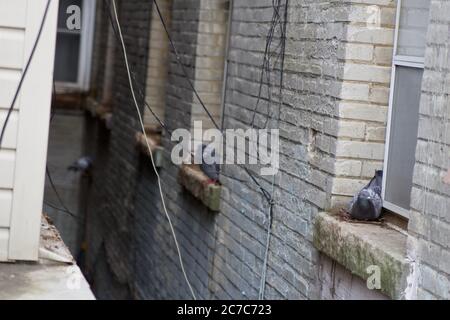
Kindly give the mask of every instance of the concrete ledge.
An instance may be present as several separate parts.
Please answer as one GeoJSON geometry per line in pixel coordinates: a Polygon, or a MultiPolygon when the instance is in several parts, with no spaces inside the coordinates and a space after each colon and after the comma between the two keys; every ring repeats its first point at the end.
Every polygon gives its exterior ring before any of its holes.
{"type": "Polygon", "coordinates": [[[15,263],[0,263],[0,300],[94,300],[95,298],[87,282],[78,266],[76,265],[72,256],[62,240],[56,229],[45,216],[42,218],[39,257],[39,261],[34,263],[19,262],[15,263]]]}
{"type": "Polygon", "coordinates": [[[112,118],[112,114],[111,109],[101,104],[91,97],[87,97],[85,104],[85,109],[90,113],[92,117],[95,117],[104,122],[107,128],[111,130],[112,118]]]}
{"type": "Polygon", "coordinates": [[[178,179],[179,183],[195,197],[202,201],[204,205],[212,211],[220,211],[220,204],[221,186],[218,184],[211,183],[209,178],[201,171],[198,165],[182,165],[179,170],[178,179]]]}
{"type": "MultiPolygon", "coordinates": [[[[146,136],[151,149],[156,167],[159,168],[163,165],[163,149],[160,145],[161,138],[159,134],[146,133],[146,136]]],[[[137,132],[135,136],[137,146],[138,146],[139,150],[149,157],[150,157],[146,140],[142,132],[137,132]]]]}
{"type": "Polygon", "coordinates": [[[331,215],[327,213],[320,213],[316,220],[314,234],[314,245],[317,249],[336,261],[353,273],[365,280],[372,274],[367,271],[368,266],[379,266],[381,274],[381,291],[393,299],[402,299],[404,291],[406,287],[406,278],[409,272],[409,265],[406,260],[406,244],[407,236],[398,231],[385,226],[363,223],[354,223],[342,220],[340,217],[331,215]]]}

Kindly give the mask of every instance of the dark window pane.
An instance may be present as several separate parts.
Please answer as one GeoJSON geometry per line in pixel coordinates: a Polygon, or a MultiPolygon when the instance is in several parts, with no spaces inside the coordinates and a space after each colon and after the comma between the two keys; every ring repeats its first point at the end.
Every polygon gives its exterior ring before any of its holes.
{"type": "Polygon", "coordinates": [[[56,49],[55,64],[54,77],[56,81],[67,82],[77,82],[78,78],[80,36],[76,34],[69,34],[59,33],[57,37],[56,49]]]}
{"type": "Polygon", "coordinates": [[[412,179],[415,160],[415,155],[417,136],[420,98],[423,69],[398,66],[396,68],[395,90],[391,116],[389,152],[388,162],[386,176],[386,185],[385,200],[407,210],[410,208],[410,195],[412,187],[412,179]]]}

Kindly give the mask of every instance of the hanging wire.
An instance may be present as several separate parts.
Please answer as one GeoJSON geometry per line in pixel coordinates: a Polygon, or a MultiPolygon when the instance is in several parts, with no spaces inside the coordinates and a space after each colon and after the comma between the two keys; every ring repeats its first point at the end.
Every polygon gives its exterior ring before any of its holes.
{"type": "Polygon", "coordinates": [[[216,128],[216,129],[221,130],[216,121],[204,103],[194,86],[184,65],[173,41],[164,19],[161,12],[158,4],[156,0],[153,0],[159,17],[173,51],[175,54],[176,59],[188,83],[202,107],[216,128]]]}
{"type": "MultiPolygon", "coordinates": [[[[146,107],[160,124],[163,129],[164,129],[170,136],[172,132],[156,114],[148,104],[145,100],[145,96],[142,90],[136,80],[136,76],[133,70],[129,70],[133,79],[133,84],[137,89],[138,93],[142,99],[144,97],[145,105],[146,107]]],[[[242,165],[238,165],[243,168],[246,173],[257,186],[261,192],[268,202],[270,202],[272,198],[270,194],[261,184],[255,177],[253,173],[246,167],[242,165]]],[[[174,53],[176,55],[176,59],[182,69],[184,67],[181,62],[181,58],[180,57],[173,41],[168,30],[162,14],[158,14],[159,17],[164,27],[165,27],[166,33],[173,47],[175,48],[174,53]]],[[[196,96],[201,102],[207,112],[208,117],[214,122],[211,114],[202,100],[186,73],[185,76],[196,96]]],[[[116,37],[120,42],[120,38],[114,24],[113,19],[111,12],[111,7],[107,0],[103,0],[106,5],[108,9],[108,15],[114,31],[116,37]]],[[[221,171],[221,175],[239,181],[244,182],[244,180],[228,176],[221,171]]],[[[156,8],[159,8],[158,3],[154,0],[156,8]]],[[[220,130],[217,126],[216,123],[216,127],[220,130]]]]}
{"type": "Polygon", "coordinates": [[[163,193],[162,188],[161,179],[157,169],[155,163],[152,151],[147,137],[145,133],[145,128],[140,109],[136,97],[134,90],[133,82],[129,65],[128,60],[126,48],[124,41],[118,16],[116,7],[115,0],[112,0],[114,16],[117,26],[117,30],[120,37],[120,41],[122,48],[126,66],[130,88],[133,99],[139,119],[140,125],[145,138],[146,143],[151,160],[154,171],[157,178],[160,195],[163,209],[170,227],[175,244],[180,264],[181,269],[192,296],[195,301],[197,299],[192,286],[185,270],[184,263],[182,257],[181,252],[171,218],[167,210],[163,193]]]}
{"type": "MultiPolygon", "coordinates": [[[[282,93],[284,80],[284,67],[286,43],[287,17],[289,2],[289,0],[286,0],[285,4],[284,19],[283,23],[281,23],[281,18],[279,12],[281,5],[280,0],[275,0],[272,2],[274,11],[272,23],[280,25],[280,31],[281,51],[279,55],[281,58],[280,74],[279,93],[279,101],[278,124],[280,119],[280,114],[283,103],[283,97],[282,93]]],[[[260,288],[259,293],[259,299],[262,301],[265,297],[266,277],[268,264],[268,260],[272,230],[274,202],[272,198],[268,209],[267,226],[267,233],[263,267],[261,274],[260,288]]],[[[273,32],[268,35],[267,43],[271,42],[266,53],[269,57],[266,64],[266,71],[268,75],[268,91],[271,92],[270,73],[271,73],[270,66],[270,58],[273,54],[269,54],[270,46],[272,42],[273,32]]],[[[269,118],[269,111],[272,103],[270,93],[269,96],[269,101],[267,119],[269,118]]],[[[274,194],[275,174],[272,179],[272,195],[274,194]]],[[[275,30],[275,28],[272,24],[271,30],[275,30]]],[[[275,68],[278,58],[273,66],[275,68]]],[[[261,76],[262,78],[263,71],[262,70],[261,76]]],[[[278,50],[278,45],[275,50],[278,50]]],[[[260,98],[258,95],[258,102],[260,98]]],[[[256,113],[256,107],[254,111],[256,113]]]]}
{"type": "Polygon", "coordinates": [[[28,59],[25,67],[20,79],[19,83],[17,87],[12,101],[7,114],[5,121],[4,121],[0,135],[0,151],[6,129],[6,128],[15,105],[17,99],[21,89],[26,75],[34,55],[41,36],[42,32],[48,13],[51,0],[48,0],[45,9],[44,14],[39,27],[38,33],[32,48],[30,55],[28,59]]]}
{"type": "Polygon", "coordinates": [[[46,166],[46,174],[50,183],[50,185],[58,201],[62,208],[57,207],[49,205],[48,204],[47,202],[43,202],[54,209],[61,212],[66,213],[70,216],[75,219],[79,219],[79,217],[75,214],[70,211],[65,204],[56,187],[53,180],[48,166],[46,166]]]}

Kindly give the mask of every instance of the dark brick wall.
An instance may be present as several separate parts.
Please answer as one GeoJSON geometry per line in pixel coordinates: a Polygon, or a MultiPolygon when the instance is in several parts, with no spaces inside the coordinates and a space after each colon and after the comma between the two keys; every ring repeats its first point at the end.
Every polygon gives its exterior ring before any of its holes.
{"type": "MultiPolygon", "coordinates": [[[[339,83],[336,79],[342,71],[337,58],[338,43],[343,39],[344,28],[333,19],[334,10],[340,10],[339,4],[326,12],[327,17],[322,24],[307,20],[310,25],[297,23],[305,15],[314,16],[327,1],[302,1],[298,3],[291,1],[289,16],[284,101],[279,121],[276,106],[270,113],[269,127],[281,127],[281,170],[275,180],[274,196],[276,201],[268,262],[266,298],[283,299],[317,298],[319,294],[317,269],[318,255],[311,243],[314,215],[329,204],[333,138],[326,134],[319,123],[335,116],[339,83]],[[304,68],[305,63],[328,71],[314,74],[304,68]],[[322,35],[323,40],[310,47],[316,33],[322,35]]],[[[181,271],[169,226],[162,210],[156,178],[148,158],[139,155],[134,146],[134,135],[139,129],[130,95],[121,55],[117,54],[116,66],[114,120],[108,147],[107,161],[96,164],[106,168],[102,174],[94,178],[96,201],[92,206],[90,233],[92,245],[88,261],[93,273],[94,289],[100,298],[131,297],[143,299],[191,298],[181,271]]],[[[226,175],[245,179],[246,184],[223,176],[224,188],[221,213],[213,214],[181,187],[176,180],[178,168],[170,162],[170,151],[173,145],[166,134],[162,143],[166,151],[164,165],[160,170],[167,207],[173,222],[187,272],[198,298],[258,298],[266,242],[267,204],[261,193],[241,169],[235,166],[225,166],[226,175]]],[[[242,0],[234,2],[224,123],[227,128],[248,128],[256,99],[263,50],[272,12],[271,0],[242,0]]],[[[198,33],[202,10],[208,9],[208,1],[192,0],[173,0],[172,35],[191,79],[195,78],[198,33]]],[[[123,1],[120,12],[130,60],[142,85],[145,77],[150,5],[148,1],[123,1]]],[[[167,90],[165,122],[170,129],[189,128],[194,97],[172,53],[167,90]]],[[[263,102],[258,110],[256,124],[260,127],[267,112],[267,103],[263,102]]],[[[266,189],[271,190],[271,178],[259,179],[266,189]]]]}
{"type": "MultiPolygon", "coordinates": [[[[191,297],[182,274],[173,238],[161,206],[161,202],[156,179],[149,160],[142,157],[139,185],[136,197],[136,254],[135,285],[137,298],[187,298],[191,297]]],[[[179,168],[171,163],[169,151],[173,145],[166,134],[163,143],[166,151],[164,165],[160,172],[167,208],[172,219],[188,275],[195,292],[199,298],[209,298],[208,282],[214,244],[214,217],[202,204],[181,188],[176,179],[179,168]]],[[[173,4],[171,33],[191,80],[194,80],[198,20],[200,1],[175,0],[173,4]]],[[[190,127],[193,94],[172,52],[167,90],[166,115],[165,121],[170,130],[190,127]]]]}
{"type": "Polygon", "coordinates": [[[91,80],[90,78],[91,88],[91,95],[96,98],[99,103],[101,100],[101,96],[103,88],[104,72],[102,72],[105,68],[105,60],[107,44],[107,40],[108,28],[109,20],[106,14],[104,2],[103,0],[101,1],[97,1],[96,7],[96,11],[93,48],[92,59],[91,80]]]}
{"type": "MultiPolygon", "coordinates": [[[[128,298],[133,296],[134,232],[134,211],[135,193],[138,177],[139,155],[135,147],[135,134],[139,127],[138,120],[129,87],[128,79],[122,55],[119,51],[116,55],[115,66],[114,92],[113,107],[114,111],[112,128],[108,142],[107,150],[101,150],[103,161],[96,161],[94,166],[102,168],[95,170],[92,197],[93,201],[88,219],[88,241],[93,247],[88,249],[87,266],[94,290],[99,298],[128,298]]],[[[151,4],[144,0],[133,0],[129,1],[121,1],[119,5],[119,17],[131,67],[135,71],[137,80],[141,87],[145,88],[146,67],[148,48],[149,24],[151,4]]],[[[142,106],[143,99],[138,96],[138,102],[142,106]]]]}

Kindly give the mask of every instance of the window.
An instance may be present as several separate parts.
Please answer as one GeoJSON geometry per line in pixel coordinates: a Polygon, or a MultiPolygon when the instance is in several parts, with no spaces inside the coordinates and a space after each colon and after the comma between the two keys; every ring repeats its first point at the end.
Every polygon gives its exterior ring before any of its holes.
{"type": "Polygon", "coordinates": [[[89,89],[89,80],[92,50],[93,33],[95,10],[95,1],[89,0],[61,0],[59,5],[57,37],[55,63],[54,77],[59,86],[66,88],[72,88],[85,91],[89,89]],[[81,16],[81,30],[74,29],[70,31],[67,26],[67,22],[70,17],[79,13],[81,16]],[[79,12],[68,10],[72,6],[76,6],[82,10],[79,12]]]}
{"type": "MultiPolygon", "coordinates": [[[[150,33],[148,57],[146,100],[160,120],[164,122],[166,99],[166,84],[168,80],[169,70],[169,41],[163,27],[156,9],[155,3],[152,3],[152,12],[150,28],[150,33]]],[[[162,15],[168,28],[171,26],[171,16],[172,0],[157,1],[162,15]]],[[[155,129],[160,127],[159,123],[149,110],[145,108],[144,115],[144,121],[145,125],[155,129]]]]}
{"type": "Polygon", "coordinates": [[[385,160],[384,167],[383,196],[385,208],[408,218],[410,206],[410,197],[415,160],[422,78],[424,66],[424,59],[426,43],[426,35],[429,17],[430,0],[398,0],[396,28],[390,98],[385,160]]]}

